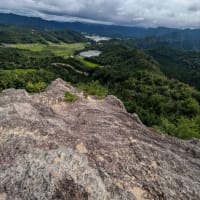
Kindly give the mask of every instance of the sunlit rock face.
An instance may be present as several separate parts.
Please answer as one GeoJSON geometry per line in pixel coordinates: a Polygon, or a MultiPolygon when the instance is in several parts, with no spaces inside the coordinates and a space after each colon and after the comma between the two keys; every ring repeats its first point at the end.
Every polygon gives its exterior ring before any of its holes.
{"type": "Polygon", "coordinates": [[[113,96],[109,96],[103,100],[91,97],[86,98],[80,93],[60,79],[56,79],[42,94],[31,95],[23,90],[8,89],[0,93],[0,200],[7,200],[129,200],[141,200],[145,199],[154,200],[189,200],[200,200],[200,144],[199,140],[184,141],[159,134],[154,131],[150,130],[141,123],[137,115],[128,114],[120,100],[113,96]],[[64,102],[64,95],[67,90],[79,97],[75,103],[64,102]]]}

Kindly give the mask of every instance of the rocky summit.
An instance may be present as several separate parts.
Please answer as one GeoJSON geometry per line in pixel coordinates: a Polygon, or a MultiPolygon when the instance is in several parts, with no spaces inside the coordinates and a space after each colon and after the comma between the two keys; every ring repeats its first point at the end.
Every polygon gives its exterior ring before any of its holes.
{"type": "Polygon", "coordinates": [[[144,126],[136,115],[127,113],[121,101],[113,96],[109,96],[102,100],[90,96],[86,99],[82,93],[60,79],[56,79],[43,93],[31,95],[24,90],[7,89],[0,93],[0,200],[142,200],[146,199],[153,200],[200,200],[200,140],[184,141],[158,133],[144,126]],[[64,97],[66,90],[78,96],[78,100],[72,103],[64,101],[64,97]]]}

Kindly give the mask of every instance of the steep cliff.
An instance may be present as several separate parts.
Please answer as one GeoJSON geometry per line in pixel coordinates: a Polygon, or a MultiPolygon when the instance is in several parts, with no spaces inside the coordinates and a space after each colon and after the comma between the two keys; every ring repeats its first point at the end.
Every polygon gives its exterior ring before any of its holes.
{"type": "Polygon", "coordinates": [[[0,200],[124,200],[166,200],[200,200],[200,144],[199,140],[184,141],[157,133],[149,129],[142,124],[136,115],[132,115],[126,112],[122,103],[115,96],[109,96],[103,100],[99,100],[93,97],[84,98],[82,94],[58,78],[43,93],[31,95],[23,90],[8,89],[0,93],[0,200]],[[67,90],[79,97],[75,103],[64,102],[64,95],[67,90]]]}

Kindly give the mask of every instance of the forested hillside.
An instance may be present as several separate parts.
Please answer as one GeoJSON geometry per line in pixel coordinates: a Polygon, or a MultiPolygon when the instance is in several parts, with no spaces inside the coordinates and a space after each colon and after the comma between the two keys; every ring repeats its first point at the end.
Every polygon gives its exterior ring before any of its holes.
{"type": "Polygon", "coordinates": [[[35,91],[38,92],[46,87],[50,82],[59,77],[71,82],[76,83],[80,80],[83,81],[88,77],[78,73],[68,66],[60,65],[52,65],[55,63],[60,63],[73,65],[76,69],[81,70],[88,73],[91,69],[81,63],[80,61],[71,59],[72,58],[66,59],[55,55],[49,51],[39,52],[35,52],[27,50],[23,50],[12,48],[4,47],[0,47],[0,91],[7,88],[23,88],[27,89],[29,83],[35,85],[35,91]],[[44,87],[42,88],[37,88],[39,83],[42,83],[44,87]]]}
{"type": "MultiPolygon", "coordinates": [[[[161,36],[153,36],[147,37],[140,39],[134,39],[133,41],[136,47],[144,49],[155,48],[160,48],[165,47],[183,50],[185,50],[200,51],[200,38],[191,35],[191,37],[190,37],[186,34],[181,35],[181,33],[178,33],[174,32],[174,34],[167,35],[161,36]]],[[[129,41],[130,43],[130,40],[129,41]]]]}
{"type": "Polygon", "coordinates": [[[200,54],[199,52],[185,51],[164,47],[159,47],[161,48],[157,48],[149,50],[148,49],[148,53],[154,57],[160,64],[161,69],[168,77],[177,79],[183,82],[185,82],[198,89],[200,89],[200,54]]]}
{"type": "Polygon", "coordinates": [[[7,44],[14,43],[41,43],[46,44],[49,42],[57,43],[62,42],[72,43],[75,42],[82,42],[87,41],[85,37],[80,33],[73,31],[69,30],[51,31],[46,31],[28,27],[15,26],[1,25],[0,26],[0,43],[9,43],[7,44]]]}
{"type": "Polygon", "coordinates": [[[150,56],[149,56],[140,50],[132,49],[117,44],[115,45],[112,44],[108,45],[100,45],[98,48],[104,52],[98,57],[89,59],[94,62],[96,62],[106,67],[98,70],[93,74],[93,78],[100,81],[100,83],[108,87],[109,91],[123,100],[128,111],[138,113],[143,122],[147,125],[176,136],[184,138],[200,137],[200,92],[194,89],[188,85],[174,79],[168,79],[160,70],[160,65],[150,56]]]}
{"type": "MultiPolygon", "coordinates": [[[[30,26],[35,29],[46,30],[59,30],[68,29],[72,30],[86,33],[90,34],[94,34],[111,37],[127,39],[127,38],[135,40],[135,44],[139,47],[146,48],[159,47],[164,45],[169,47],[174,48],[189,50],[195,50],[200,51],[200,29],[181,29],[162,27],[153,28],[133,27],[114,25],[108,25],[87,23],[75,22],[62,22],[50,21],[44,20],[40,18],[32,17],[21,16],[13,14],[6,14],[0,13],[0,24],[6,24],[22,26],[30,26]]],[[[54,40],[56,41],[54,34],[53,36],[54,40]]],[[[51,38],[52,36],[47,36],[51,38]]]]}
{"type": "MultiPolygon", "coordinates": [[[[96,95],[102,97],[107,94],[111,94],[115,95],[121,99],[129,112],[137,113],[143,122],[148,126],[153,127],[161,132],[170,134],[184,139],[195,138],[200,138],[200,92],[186,84],[174,79],[169,79],[170,75],[164,76],[165,65],[161,66],[159,58],[154,59],[151,55],[156,54],[153,50],[149,51],[150,55],[141,50],[139,50],[123,44],[123,41],[112,40],[114,41],[97,44],[92,44],[86,48],[102,50],[102,54],[98,57],[93,57],[85,59],[80,59],[79,57],[67,58],[59,56],[48,50],[42,51],[34,51],[5,47],[0,47],[0,90],[8,88],[24,88],[30,92],[40,92],[53,80],[59,77],[85,91],[85,97],[89,94],[96,95]]],[[[184,58],[193,61],[198,58],[197,53],[196,57],[191,55],[188,59],[185,55],[184,58]]],[[[175,75],[176,69],[173,77],[178,79],[175,75]]],[[[188,69],[185,69],[185,75],[188,69]]],[[[174,73],[170,72],[171,76],[174,73]]],[[[168,66],[166,61],[166,67],[168,66]]]]}

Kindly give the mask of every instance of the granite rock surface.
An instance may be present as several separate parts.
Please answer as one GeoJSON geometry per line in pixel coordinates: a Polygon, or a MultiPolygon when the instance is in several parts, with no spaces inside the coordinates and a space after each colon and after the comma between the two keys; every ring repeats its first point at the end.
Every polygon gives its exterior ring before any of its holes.
{"type": "Polygon", "coordinates": [[[112,95],[102,100],[90,96],[86,99],[83,94],[61,80],[57,78],[43,93],[32,95],[23,90],[8,89],[0,93],[0,200],[146,200],[200,200],[200,140],[184,141],[163,135],[147,128],[141,122],[137,116],[127,113],[121,101],[112,95]],[[78,96],[78,100],[74,103],[64,102],[64,95],[66,90],[78,96]]]}

